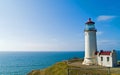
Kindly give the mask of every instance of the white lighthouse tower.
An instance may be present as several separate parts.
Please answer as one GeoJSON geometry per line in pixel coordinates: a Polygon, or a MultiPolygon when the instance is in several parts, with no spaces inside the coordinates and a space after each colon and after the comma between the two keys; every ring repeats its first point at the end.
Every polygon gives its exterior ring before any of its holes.
{"type": "Polygon", "coordinates": [[[85,55],[84,60],[82,64],[85,65],[92,65],[97,63],[96,60],[95,52],[97,51],[97,46],[96,39],[96,35],[97,29],[96,31],[94,24],[96,23],[92,21],[91,22],[91,18],[89,18],[88,22],[85,23],[85,31],[84,29],[85,35],[85,55]]]}

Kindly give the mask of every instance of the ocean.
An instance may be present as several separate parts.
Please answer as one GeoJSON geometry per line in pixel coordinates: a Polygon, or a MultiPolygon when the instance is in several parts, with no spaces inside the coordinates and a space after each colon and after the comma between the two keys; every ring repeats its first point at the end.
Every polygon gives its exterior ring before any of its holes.
{"type": "MultiPolygon", "coordinates": [[[[70,59],[75,57],[84,58],[84,52],[83,51],[79,52],[0,52],[0,75],[28,75],[26,74],[33,70],[42,69],[46,68],[56,63],[56,62],[60,62],[61,61],[70,59]]],[[[118,53],[117,57],[119,61],[120,59],[120,55],[119,57],[120,51],[116,52],[118,53]]]]}
{"type": "Polygon", "coordinates": [[[0,75],[27,75],[27,73],[33,70],[39,69],[43,69],[48,67],[49,66],[53,65],[54,63],[59,62],[65,60],[66,60],[76,57],[83,58],[84,56],[84,52],[80,51],[82,52],[0,52],[0,75]]]}

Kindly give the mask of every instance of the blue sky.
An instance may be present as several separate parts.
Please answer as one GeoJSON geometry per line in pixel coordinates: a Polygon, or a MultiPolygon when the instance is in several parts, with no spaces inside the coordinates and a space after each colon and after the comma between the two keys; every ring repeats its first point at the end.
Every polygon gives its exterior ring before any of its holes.
{"type": "Polygon", "coordinates": [[[0,51],[77,51],[84,50],[84,31],[85,23],[88,19],[90,16],[92,19],[96,24],[95,24],[97,31],[97,38],[98,50],[103,49],[108,50],[115,49],[120,50],[120,34],[119,36],[120,30],[120,12],[120,8],[119,10],[120,5],[118,0],[109,0],[111,1],[105,0],[0,0],[0,51]]]}

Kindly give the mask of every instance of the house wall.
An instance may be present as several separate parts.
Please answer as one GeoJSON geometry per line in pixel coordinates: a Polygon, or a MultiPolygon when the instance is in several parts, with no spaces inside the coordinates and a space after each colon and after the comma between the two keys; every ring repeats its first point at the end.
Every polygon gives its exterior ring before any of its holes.
{"type": "Polygon", "coordinates": [[[97,55],[97,61],[98,65],[104,66],[107,67],[113,67],[117,66],[117,55],[115,50],[111,51],[110,55],[103,55],[99,53],[97,55]],[[103,61],[101,61],[101,57],[103,57],[103,61]],[[109,61],[107,61],[107,57],[109,57],[109,61]]]}
{"type": "Polygon", "coordinates": [[[111,55],[99,55],[101,56],[97,56],[98,64],[99,65],[107,67],[113,67],[113,60],[111,55]],[[101,57],[103,57],[103,61],[101,61],[101,57]],[[107,61],[107,56],[109,59],[109,61],[107,61]]]}

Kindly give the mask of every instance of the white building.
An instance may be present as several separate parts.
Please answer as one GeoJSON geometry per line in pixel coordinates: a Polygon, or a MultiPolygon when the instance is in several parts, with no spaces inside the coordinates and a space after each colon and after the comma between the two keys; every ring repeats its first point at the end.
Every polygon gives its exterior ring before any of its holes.
{"type": "Polygon", "coordinates": [[[94,65],[95,64],[107,67],[113,67],[117,66],[117,63],[116,54],[115,50],[111,51],[102,51],[98,52],[97,49],[96,34],[97,30],[95,28],[95,24],[94,26],[95,22],[91,21],[90,17],[88,21],[89,22],[84,23],[86,24],[84,32],[85,32],[85,55],[84,60],[82,64],[85,65],[94,65]]]}
{"type": "Polygon", "coordinates": [[[94,53],[96,54],[98,66],[99,65],[107,67],[113,67],[117,66],[117,61],[116,54],[115,50],[109,51],[104,51],[102,50],[99,52],[94,53]]]}
{"type": "Polygon", "coordinates": [[[97,50],[96,36],[97,29],[96,31],[95,27],[94,23],[95,25],[95,23],[91,21],[90,17],[87,23],[86,21],[85,31],[84,29],[85,35],[85,55],[83,63],[85,65],[92,65],[96,63],[96,57],[95,53],[97,50]]]}

